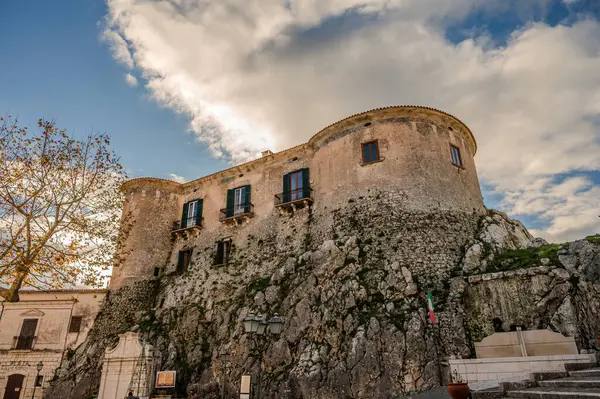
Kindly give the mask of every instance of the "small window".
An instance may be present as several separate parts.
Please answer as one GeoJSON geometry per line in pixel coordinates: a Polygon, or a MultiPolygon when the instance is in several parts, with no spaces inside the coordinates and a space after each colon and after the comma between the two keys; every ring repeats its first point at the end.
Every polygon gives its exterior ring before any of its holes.
{"type": "Polygon", "coordinates": [[[159,305],[159,308],[163,308],[165,302],[165,298],[161,298],[159,305]]]}
{"type": "Polygon", "coordinates": [[[221,240],[216,243],[216,253],[214,263],[216,265],[228,264],[230,252],[231,246],[231,239],[221,240]]]}
{"type": "Polygon", "coordinates": [[[378,140],[368,142],[362,144],[362,160],[363,164],[366,164],[378,161],[380,160],[378,145],[378,140]]]}
{"type": "Polygon", "coordinates": [[[81,325],[82,321],[82,316],[72,316],[70,321],[69,328],[69,332],[72,333],[76,333],[80,332],[81,325]]]}
{"type": "Polygon", "coordinates": [[[229,218],[235,216],[250,213],[252,212],[251,193],[250,185],[247,185],[227,190],[226,204],[226,208],[220,211],[225,214],[225,218],[229,218]]]}
{"type": "Polygon", "coordinates": [[[459,148],[453,145],[450,145],[451,151],[452,163],[457,166],[462,167],[463,167],[459,148]]]}
{"type": "Polygon", "coordinates": [[[188,250],[183,250],[179,251],[179,254],[177,267],[177,271],[182,271],[187,270],[188,267],[191,261],[192,253],[192,249],[186,249],[188,250]]]}
{"type": "Polygon", "coordinates": [[[184,204],[183,208],[182,217],[180,228],[189,228],[195,226],[202,226],[203,200],[204,199],[197,199],[188,202],[184,204]]]}
{"type": "Polygon", "coordinates": [[[43,377],[42,375],[38,375],[37,377],[36,375],[35,386],[37,387],[41,387],[43,383],[43,377]]]}
{"type": "Polygon", "coordinates": [[[154,270],[154,277],[158,277],[160,276],[160,272],[161,268],[157,267],[155,267],[154,270]]]}

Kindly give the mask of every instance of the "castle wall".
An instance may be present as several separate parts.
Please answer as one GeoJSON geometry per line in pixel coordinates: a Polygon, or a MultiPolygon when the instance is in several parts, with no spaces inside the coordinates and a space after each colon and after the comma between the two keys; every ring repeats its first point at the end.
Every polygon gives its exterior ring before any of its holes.
{"type": "Polygon", "coordinates": [[[180,211],[178,190],[179,184],[158,179],[145,179],[128,188],[122,213],[121,234],[124,242],[120,247],[117,254],[117,262],[114,266],[109,288],[114,289],[139,280],[154,278],[154,268],[163,266],[167,260],[172,249],[171,235],[172,225],[180,211]]]}
{"type": "Polygon", "coordinates": [[[394,193],[397,206],[404,210],[424,211],[429,210],[482,214],[484,209],[474,162],[475,142],[468,128],[453,117],[438,111],[416,107],[390,107],[353,116],[319,131],[308,143],[184,184],[149,178],[136,179],[125,184],[126,202],[123,216],[131,218],[126,243],[120,253],[124,262],[114,268],[110,288],[117,288],[132,281],[153,278],[154,268],[165,266],[165,273],[174,271],[180,249],[194,248],[193,262],[210,258],[217,240],[230,237],[236,248],[246,247],[250,236],[263,236],[279,231],[279,245],[284,247],[297,240],[298,228],[286,229],[285,218],[274,205],[274,195],[283,192],[283,174],[306,167],[310,169],[310,184],[314,191],[313,215],[319,215],[322,234],[317,234],[317,239],[324,238],[333,221],[330,212],[354,198],[364,197],[372,190],[378,189],[394,193]],[[220,210],[226,207],[226,190],[251,184],[251,201],[254,206],[254,216],[238,226],[220,222],[220,210]],[[203,198],[203,227],[201,231],[194,230],[182,237],[171,235],[172,223],[181,219],[183,203],[198,198],[203,198]],[[377,139],[381,161],[363,165],[361,143],[377,139]],[[450,144],[460,147],[463,168],[451,164],[450,144]],[[281,235],[288,237],[295,236],[294,240],[282,240],[281,235]]]}

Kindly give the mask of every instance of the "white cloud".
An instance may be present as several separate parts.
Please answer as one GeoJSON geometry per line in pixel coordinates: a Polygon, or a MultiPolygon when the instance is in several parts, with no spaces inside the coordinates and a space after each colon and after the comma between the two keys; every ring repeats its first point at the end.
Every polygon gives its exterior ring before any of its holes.
{"type": "Polygon", "coordinates": [[[136,77],[130,73],[127,73],[125,76],[125,80],[127,84],[131,87],[137,87],[138,85],[138,81],[136,77]]]}
{"type": "Polygon", "coordinates": [[[572,193],[552,177],[576,171],[600,170],[600,25],[594,21],[580,21],[569,27],[531,24],[514,34],[504,48],[491,48],[489,39],[467,40],[457,45],[446,41],[441,21],[459,20],[473,7],[503,8],[503,2],[426,0],[415,2],[403,0],[296,0],[287,8],[281,0],[185,0],[151,3],[132,0],[109,0],[108,34],[120,37],[135,60],[155,100],[189,116],[194,133],[218,156],[227,155],[237,161],[253,157],[263,149],[280,150],[306,140],[319,129],[350,114],[382,106],[400,104],[416,104],[436,107],[456,115],[471,127],[479,143],[478,168],[481,179],[507,197],[501,205],[512,214],[537,214],[550,224],[540,235],[555,239],[600,229],[598,222],[584,222],[597,202],[596,187],[588,181],[572,193]]]}
{"type": "Polygon", "coordinates": [[[107,29],[102,33],[101,39],[108,43],[114,58],[129,69],[132,69],[134,66],[134,62],[128,47],[127,43],[119,33],[113,30],[107,29]]]}
{"type": "Polygon", "coordinates": [[[185,183],[186,181],[185,177],[181,176],[178,175],[173,173],[170,173],[166,175],[169,180],[172,180],[179,183],[185,183]]]}

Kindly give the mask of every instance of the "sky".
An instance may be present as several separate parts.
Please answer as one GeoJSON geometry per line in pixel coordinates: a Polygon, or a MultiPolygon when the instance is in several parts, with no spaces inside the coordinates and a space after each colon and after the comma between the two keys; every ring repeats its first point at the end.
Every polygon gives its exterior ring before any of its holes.
{"type": "Polygon", "coordinates": [[[557,243],[600,232],[600,0],[107,0],[63,0],[59,1],[7,0],[0,2],[0,114],[17,115],[23,124],[32,124],[40,117],[52,119],[75,135],[84,135],[93,131],[107,133],[131,177],[152,176],[187,181],[256,157],[263,149],[281,150],[306,141],[321,128],[355,113],[383,106],[408,104],[430,106],[453,114],[470,126],[478,142],[476,162],[486,205],[523,221],[533,234],[557,243]]]}

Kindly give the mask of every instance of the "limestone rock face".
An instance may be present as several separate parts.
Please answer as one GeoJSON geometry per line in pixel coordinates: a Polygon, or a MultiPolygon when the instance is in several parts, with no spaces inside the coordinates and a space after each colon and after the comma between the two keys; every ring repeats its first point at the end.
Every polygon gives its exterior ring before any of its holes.
{"type": "Polygon", "coordinates": [[[124,319],[118,328],[108,329],[97,322],[96,331],[61,370],[46,398],[76,398],[74,387],[66,382],[76,373],[92,387],[98,372],[98,355],[118,331],[137,324],[161,355],[160,369],[177,369],[179,394],[194,398],[235,397],[242,375],[252,374],[254,389],[258,389],[257,378],[260,373],[262,398],[393,398],[439,386],[447,372],[437,359],[474,356],[473,344],[493,332],[492,320],[499,317],[507,331],[511,325],[550,329],[575,336],[582,350],[599,350],[596,339],[600,326],[599,244],[585,239],[565,246],[549,245],[533,238],[522,225],[495,211],[484,215],[440,211],[406,212],[395,205],[402,200],[382,192],[376,192],[333,210],[303,209],[289,216],[287,231],[267,230],[254,234],[254,238],[234,249],[229,265],[212,267],[209,249],[201,250],[187,271],[162,276],[156,296],[147,299],[146,313],[124,319]],[[251,313],[269,318],[277,313],[285,322],[280,336],[257,337],[244,333],[243,320],[251,313]],[[427,318],[426,291],[432,292],[436,309],[437,323],[433,325],[427,318]]]}

